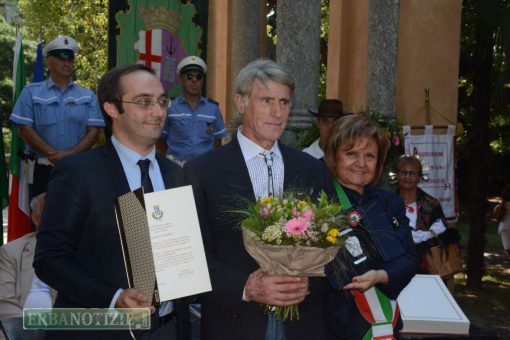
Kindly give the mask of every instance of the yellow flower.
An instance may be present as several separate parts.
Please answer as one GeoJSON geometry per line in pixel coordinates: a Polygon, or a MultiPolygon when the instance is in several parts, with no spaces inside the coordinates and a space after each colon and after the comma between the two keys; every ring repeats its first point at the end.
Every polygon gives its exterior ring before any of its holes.
{"type": "Polygon", "coordinates": [[[328,235],[326,238],[326,240],[332,244],[336,244],[337,243],[337,239],[338,238],[334,237],[328,235]]]}
{"type": "Polygon", "coordinates": [[[266,197],[262,199],[261,203],[264,205],[266,205],[270,203],[271,201],[272,200],[268,197],[266,197]]]}
{"type": "Polygon", "coordinates": [[[327,234],[328,237],[336,238],[337,237],[340,235],[340,231],[339,233],[338,229],[330,229],[327,234]]]}
{"type": "Polygon", "coordinates": [[[300,200],[299,202],[298,200],[298,205],[301,207],[307,207],[308,205],[306,201],[302,200],[300,200]]]}

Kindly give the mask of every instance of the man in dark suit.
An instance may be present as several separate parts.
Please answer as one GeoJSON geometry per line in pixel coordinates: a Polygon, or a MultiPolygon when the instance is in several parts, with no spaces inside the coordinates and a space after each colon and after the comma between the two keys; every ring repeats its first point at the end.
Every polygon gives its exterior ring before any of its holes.
{"type": "MultiPolygon", "coordinates": [[[[129,308],[144,307],[148,297],[133,288],[129,289],[114,209],[115,198],[142,186],[143,171],[141,163],[149,162],[148,173],[152,187],[156,191],[177,186],[176,172],[181,168],[155,152],[155,145],[163,127],[169,102],[160,81],[152,70],[142,65],[125,65],[110,70],[101,79],[98,86],[98,97],[102,111],[112,129],[113,136],[104,146],[60,160],[54,168],[46,197],[46,205],[37,242],[34,264],[36,274],[58,292],[54,307],[86,307],[109,308],[116,307],[129,308]]],[[[190,339],[188,308],[182,300],[162,304],[155,311],[151,319],[151,331],[133,331],[136,338],[167,339],[190,339]]],[[[71,335],[55,330],[54,338],[84,338],[125,339],[130,337],[129,331],[76,332],[71,335]]]]}
{"type": "Polygon", "coordinates": [[[231,339],[256,340],[295,339],[331,339],[324,324],[323,307],[323,297],[329,286],[325,279],[265,274],[244,248],[238,219],[227,212],[246,207],[247,202],[273,194],[277,197],[283,190],[302,189],[315,196],[323,189],[332,193],[332,182],[324,165],[313,157],[278,143],[289,116],[294,85],[292,78],[277,64],[268,60],[257,60],[242,69],[236,79],[235,90],[235,101],[237,109],[242,115],[242,124],[232,142],[186,163],[183,170],[184,180],[193,186],[211,278],[213,291],[202,296],[202,339],[226,340],[231,339]],[[284,327],[274,319],[274,313],[265,316],[263,304],[287,306],[300,303],[300,320],[286,321],[284,327]],[[269,155],[270,169],[266,162],[269,155]]]}

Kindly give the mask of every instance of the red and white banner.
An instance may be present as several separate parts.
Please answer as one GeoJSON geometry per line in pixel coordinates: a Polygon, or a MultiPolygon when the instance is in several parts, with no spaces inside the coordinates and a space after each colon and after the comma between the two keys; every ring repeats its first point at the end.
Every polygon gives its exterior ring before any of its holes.
{"type": "Polygon", "coordinates": [[[428,175],[429,181],[420,183],[419,187],[430,195],[439,200],[446,218],[451,219],[458,217],[457,195],[455,165],[455,126],[449,125],[446,134],[434,134],[432,125],[426,125],[424,134],[420,135],[413,135],[410,126],[404,126],[403,131],[405,138],[405,153],[408,154],[418,155],[429,167],[429,171],[428,175]]]}
{"type": "Polygon", "coordinates": [[[166,91],[170,90],[174,86],[179,82],[179,76],[176,72],[177,65],[186,55],[181,38],[166,30],[157,28],[145,31],[141,31],[137,34],[139,38],[135,43],[133,48],[139,52],[137,63],[141,63],[154,70],[157,76],[161,80],[166,91]]]}

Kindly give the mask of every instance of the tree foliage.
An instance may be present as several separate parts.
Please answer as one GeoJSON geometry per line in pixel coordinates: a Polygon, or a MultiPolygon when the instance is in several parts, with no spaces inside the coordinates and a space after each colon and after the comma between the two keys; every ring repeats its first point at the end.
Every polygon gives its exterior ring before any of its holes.
{"type": "MultiPolygon", "coordinates": [[[[13,26],[8,24],[2,16],[0,16],[0,51],[3,51],[0,54],[0,111],[2,122],[2,126],[8,126],[8,119],[12,111],[13,83],[12,77],[13,73],[13,66],[14,48],[16,37],[16,28],[13,26]]],[[[24,46],[26,70],[27,76],[32,75],[35,60],[36,42],[25,38],[23,41],[24,46]]]]}
{"type": "Polygon", "coordinates": [[[76,59],[76,81],[84,86],[94,89],[99,78],[107,69],[107,47],[108,1],[104,0],[19,0],[18,4],[20,13],[22,17],[22,29],[25,36],[36,41],[40,33],[44,42],[48,42],[60,35],[68,35],[73,37],[77,40],[80,49],[76,59]]]}
{"type": "Polygon", "coordinates": [[[509,78],[510,70],[508,66],[510,47],[510,0],[491,0],[487,1],[465,0],[463,6],[461,56],[459,87],[459,120],[465,125],[465,131],[459,142],[459,169],[460,181],[459,185],[460,197],[466,197],[470,221],[470,228],[468,244],[468,285],[472,287],[480,287],[483,274],[483,263],[485,244],[485,218],[487,211],[487,198],[491,192],[491,187],[501,187],[501,183],[497,184],[499,180],[508,181],[509,152],[504,150],[510,141],[508,132],[510,110],[509,89],[510,85],[509,78]]]}

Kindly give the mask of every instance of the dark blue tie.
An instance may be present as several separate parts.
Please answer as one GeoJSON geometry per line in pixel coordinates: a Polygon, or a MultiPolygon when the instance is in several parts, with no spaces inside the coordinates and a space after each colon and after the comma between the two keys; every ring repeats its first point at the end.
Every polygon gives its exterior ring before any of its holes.
{"type": "Polygon", "coordinates": [[[142,159],[137,162],[138,166],[139,165],[141,172],[141,185],[144,191],[144,193],[149,193],[154,191],[153,186],[151,180],[149,176],[149,168],[151,161],[148,159],[142,159]]]}

